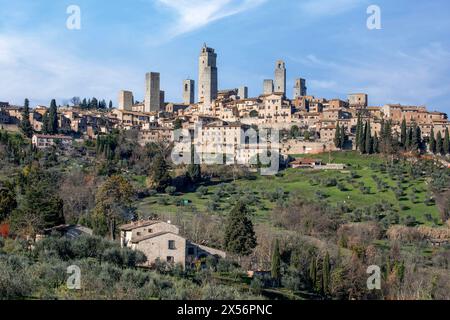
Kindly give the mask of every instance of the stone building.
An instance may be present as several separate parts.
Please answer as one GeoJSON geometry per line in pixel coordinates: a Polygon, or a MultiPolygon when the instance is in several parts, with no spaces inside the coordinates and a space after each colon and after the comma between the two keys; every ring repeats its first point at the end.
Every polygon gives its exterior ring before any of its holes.
{"type": "Polygon", "coordinates": [[[248,97],[248,87],[244,86],[243,86],[238,89],[238,95],[239,99],[247,99],[248,97]]]}
{"type": "Polygon", "coordinates": [[[194,104],[195,102],[195,81],[190,79],[187,79],[183,81],[183,103],[186,105],[194,104]]]}
{"type": "Polygon", "coordinates": [[[68,136],[58,135],[51,135],[35,134],[32,138],[32,145],[39,149],[44,149],[59,145],[62,147],[70,147],[72,144],[72,137],[68,136]]]}
{"type": "Polygon", "coordinates": [[[274,92],[277,93],[282,93],[285,98],[286,96],[286,69],[285,62],[281,60],[280,60],[276,62],[275,75],[275,85],[274,92]]]}
{"type": "Polygon", "coordinates": [[[160,73],[151,72],[146,74],[146,86],[144,104],[144,112],[160,112],[161,101],[160,96],[161,92],[160,87],[160,73]]]}
{"type": "Polygon", "coordinates": [[[274,84],[273,80],[269,79],[265,79],[263,83],[263,94],[266,95],[272,94],[274,91],[274,84]]]}
{"type": "Polygon", "coordinates": [[[294,89],[293,99],[296,99],[300,97],[306,96],[307,94],[306,80],[302,78],[298,78],[300,79],[296,79],[294,89]]]}
{"type": "Polygon", "coordinates": [[[173,141],[174,133],[173,129],[169,128],[154,127],[156,128],[152,128],[139,130],[138,137],[138,142],[141,146],[145,146],[146,144],[153,143],[157,143],[164,142],[169,143],[173,141]]]}
{"type": "Polygon", "coordinates": [[[199,57],[199,71],[198,94],[198,100],[205,105],[208,106],[212,103],[213,100],[217,98],[218,88],[218,71],[216,63],[217,61],[217,55],[213,49],[208,47],[204,44],[199,57]]]}
{"type": "Polygon", "coordinates": [[[126,110],[131,111],[134,103],[133,93],[131,91],[127,91],[123,90],[119,92],[118,105],[118,109],[121,110],[126,110]]]}
{"type": "Polygon", "coordinates": [[[131,223],[120,227],[120,241],[122,247],[126,247],[143,252],[147,258],[145,266],[152,267],[157,261],[164,262],[174,265],[176,264],[180,265],[184,268],[189,268],[194,267],[196,262],[201,261],[208,256],[214,256],[224,258],[226,257],[226,253],[222,251],[194,243],[185,238],[179,234],[179,228],[167,222],[148,220],[131,223]]]}
{"type": "Polygon", "coordinates": [[[356,93],[354,94],[349,94],[348,96],[348,100],[349,104],[351,107],[362,108],[366,108],[368,105],[368,95],[364,93],[356,93]]]}

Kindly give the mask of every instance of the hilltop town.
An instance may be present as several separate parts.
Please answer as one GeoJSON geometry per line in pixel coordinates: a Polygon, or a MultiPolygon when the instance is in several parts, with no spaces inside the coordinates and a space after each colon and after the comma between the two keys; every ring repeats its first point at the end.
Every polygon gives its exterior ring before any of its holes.
{"type": "MultiPolygon", "coordinates": [[[[284,134],[281,138],[280,153],[286,155],[311,154],[332,151],[341,149],[354,150],[358,148],[357,138],[358,121],[369,122],[372,136],[380,135],[383,124],[389,121],[393,135],[400,138],[403,120],[408,128],[419,127],[423,140],[428,141],[432,132],[444,137],[450,125],[446,114],[438,111],[430,111],[424,106],[408,106],[397,104],[378,106],[369,106],[369,96],[365,93],[350,93],[347,100],[319,98],[308,94],[306,79],[296,78],[291,99],[288,93],[285,64],[282,60],[275,62],[274,79],[266,79],[262,81],[262,93],[256,97],[248,97],[248,87],[242,86],[235,89],[218,90],[217,52],[204,44],[198,59],[199,70],[197,86],[195,80],[187,79],[180,83],[183,101],[179,103],[165,101],[165,93],[160,86],[160,73],[150,72],[145,75],[145,96],[142,102],[137,101],[131,91],[123,90],[118,93],[117,108],[112,108],[112,101],[107,108],[106,102],[95,99],[81,101],[79,97],[72,98],[72,105],[61,106],[57,109],[58,135],[54,137],[46,132],[44,121],[49,109],[45,106],[37,106],[29,111],[29,118],[33,131],[37,134],[34,140],[35,146],[44,147],[64,134],[63,140],[70,140],[67,136],[83,139],[94,139],[115,129],[138,131],[137,141],[142,145],[149,143],[169,142],[174,140],[173,130],[181,128],[194,130],[196,124],[202,123],[203,129],[224,135],[224,145],[227,141],[234,149],[227,151],[236,155],[240,141],[244,141],[242,136],[249,127],[277,129],[294,134],[284,134]],[[342,146],[336,145],[336,128],[340,137],[344,142],[342,146]],[[198,101],[194,101],[196,89],[198,101]]],[[[19,125],[23,117],[23,106],[14,106],[4,101],[0,106],[0,124],[5,128],[13,128],[19,125]]],[[[209,150],[210,141],[204,135],[196,136],[195,144],[198,150],[209,150]]]]}
{"type": "Polygon", "coordinates": [[[450,124],[446,113],[428,110],[425,106],[384,105],[372,107],[367,93],[351,93],[346,100],[321,98],[308,94],[307,79],[296,78],[292,94],[288,92],[286,63],[276,61],[273,79],[261,79],[261,95],[249,98],[248,87],[239,84],[236,89],[219,90],[216,50],[203,45],[200,52],[198,80],[179,81],[183,102],[167,102],[158,71],[145,74],[145,95],[142,99],[129,90],[120,90],[117,103],[99,98],[74,97],[65,105],[58,106],[54,98],[48,106],[31,106],[27,98],[22,106],[0,102],[0,299],[291,299],[449,299],[450,231],[450,124]],[[81,271],[81,283],[66,284],[67,269],[81,271]],[[371,270],[378,270],[380,286],[367,286],[371,270]]]}

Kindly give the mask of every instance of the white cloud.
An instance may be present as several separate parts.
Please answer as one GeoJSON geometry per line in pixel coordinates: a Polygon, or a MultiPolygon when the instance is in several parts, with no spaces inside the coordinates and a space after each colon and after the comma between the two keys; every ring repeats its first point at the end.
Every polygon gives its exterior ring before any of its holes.
{"type": "Polygon", "coordinates": [[[358,6],[367,2],[367,0],[307,0],[300,3],[300,7],[303,12],[309,16],[329,16],[343,13],[353,9],[358,6]]]}
{"type": "Polygon", "coordinates": [[[101,98],[116,100],[117,92],[125,85],[140,85],[132,80],[137,78],[132,70],[102,62],[79,59],[72,51],[54,43],[49,39],[31,35],[0,34],[0,101],[6,100],[18,104],[22,103],[25,97],[30,98],[32,104],[48,104],[50,98],[55,98],[61,101],[76,95],[85,96],[94,96],[101,98]]]}
{"type": "Polygon", "coordinates": [[[176,14],[176,19],[173,27],[170,27],[167,36],[170,38],[196,30],[205,26],[215,21],[247,11],[260,5],[268,0],[157,0],[158,3],[173,10],[176,14]]]}

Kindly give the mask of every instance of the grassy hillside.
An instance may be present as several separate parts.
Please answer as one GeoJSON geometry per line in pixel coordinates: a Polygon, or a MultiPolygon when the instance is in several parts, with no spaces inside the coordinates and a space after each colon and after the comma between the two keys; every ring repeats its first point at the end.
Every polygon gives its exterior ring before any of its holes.
{"type": "Polygon", "coordinates": [[[432,203],[425,204],[425,200],[429,197],[427,183],[424,178],[413,179],[408,177],[406,167],[403,180],[398,182],[398,177],[376,167],[388,161],[378,156],[362,156],[354,152],[314,155],[328,164],[331,155],[331,162],[347,164],[347,169],[343,171],[314,171],[306,169],[288,169],[282,172],[277,176],[259,176],[252,180],[240,180],[224,184],[207,185],[208,192],[205,196],[198,193],[177,194],[173,196],[165,195],[156,195],[143,200],[138,205],[138,210],[143,213],[171,214],[197,212],[220,214],[226,214],[236,200],[242,197],[246,197],[256,211],[256,220],[264,222],[280,197],[285,197],[289,194],[312,199],[321,199],[333,205],[344,204],[353,208],[363,208],[378,203],[390,203],[401,217],[412,216],[420,223],[432,225],[438,221],[439,215],[437,207],[432,203]],[[402,196],[396,196],[395,191],[400,185],[403,190],[402,196]],[[176,205],[183,200],[188,200],[189,204],[185,206],[176,205]],[[379,183],[383,185],[382,191],[378,187],[379,183]]]}

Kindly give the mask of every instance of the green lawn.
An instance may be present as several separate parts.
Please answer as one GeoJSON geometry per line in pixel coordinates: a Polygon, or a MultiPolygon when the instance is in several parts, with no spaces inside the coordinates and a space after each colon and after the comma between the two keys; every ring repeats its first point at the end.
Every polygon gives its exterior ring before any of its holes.
{"type": "MultiPolygon", "coordinates": [[[[151,212],[165,215],[178,213],[189,214],[195,211],[220,215],[225,215],[241,194],[247,193],[253,195],[255,202],[253,206],[257,221],[264,223],[277,201],[271,201],[267,195],[280,189],[292,195],[296,195],[309,199],[318,199],[316,192],[320,191],[326,196],[325,201],[333,205],[344,203],[356,208],[366,207],[376,203],[387,202],[391,203],[401,216],[412,216],[422,223],[431,225],[435,222],[425,218],[425,214],[430,214],[434,221],[439,219],[439,211],[435,205],[428,206],[424,203],[427,193],[426,183],[422,178],[414,181],[407,180],[402,185],[405,195],[398,200],[390,187],[395,187],[398,183],[388,174],[372,169],[371,164],[382,164],[385,160],[378,156],[362,156],[353,152],[340,152],[331,154],[332,163],[344,163],[349,167],[343,171],[313,171],[306,169],[287,169],[278,176],[259,176],[254,180],[239,180],[228,184],[234,185],[234,191],[215,197],[219,199],[220,207],[213,211],[208,206],[218,189],[223,188],[219,185],[208,186],[208,195],[202,197],[196,193],[181,194],[176,196],[160,195],[150,197],[138,203],[138,212],[151,212]],[[312,183],[311,180],[328,179],[335,179],[341,184],[348,190],[341,191],[337,186],[326,187],[319,183],[312,183]],[[384,192],[379,192],[376,183],[373,178],[374,174],[389,186],[384,192]],[[182,199],[190,200],[190,204],[186,207],[175,205],[182,199]],[[365,195],[360,189],[361,182],[371,191],[365,195]],[[414,192],[417,198],[413,203],[410,199],[410,194],[414,192]],[[167,204],[162,203],[159,198],[167,199],[167,204]],[[352,172],[358,176],[350,180],[352,172]]],[[[313,155],[314,158],[319,158],[328,163],[330,158],[330,154],[313,155]]]]}

